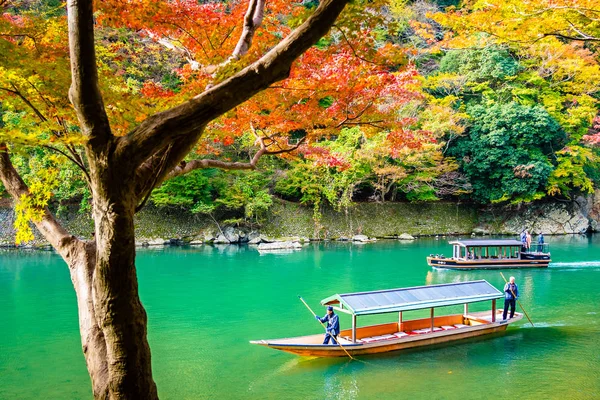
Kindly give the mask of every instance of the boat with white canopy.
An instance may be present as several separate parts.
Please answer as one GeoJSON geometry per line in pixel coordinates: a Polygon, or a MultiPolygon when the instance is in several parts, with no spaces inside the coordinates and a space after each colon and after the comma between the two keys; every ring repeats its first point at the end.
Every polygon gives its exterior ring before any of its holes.
{"type": "Polygon", "coordinates": [[[453,246],[453,252],[451,257],[447,257],[443,255],[435,255],[431,254],[427,259],[427,264],[435,268],[454,269],[494,269],[517,268],[540,268],[547,267],[551,260],[547,244],[532,244],[531,248],[524,250],[520,241],[511,239],[468,239],[448,242],[453,246]]]}
{"type": "Polygon", "coordinates": [[[336,294],[320,301],[323,306],[332,306],[336,312],[350,314],[352,321],[352,328],[341,331],[338,338],[341,345],[322,345],[323,334],[276,339],[250,341],[251,343],[303,356],[330,357],[339,357],[381,353],[460,340],[506,330],[508,324],[518,321],[524,316],[517,312],[512,319],[502,321],[502,310],[496,310],[496,300],[503,297],[503,293],[484,280],[475,281],[343,294],[336,294]],[[388,314],[398,316],[395,321],[382,324],[358,327],[358,317],[377,314],[388,314]],[[438,307],[464,305],[462,314],[438,315],[435,311],[438,307]],[[405,320],[403,313],[410,311],[430,309],[430,317],[410,320],[405,320]],[[469,304],[485,301],[491,302],[491,309],[487,311],[469,312],[469,304]]]}

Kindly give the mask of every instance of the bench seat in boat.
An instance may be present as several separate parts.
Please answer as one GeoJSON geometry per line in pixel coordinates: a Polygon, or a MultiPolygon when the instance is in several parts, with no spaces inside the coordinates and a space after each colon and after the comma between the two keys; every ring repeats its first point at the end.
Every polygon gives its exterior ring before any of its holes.
{"type": "MultiPolygon", "coordinates": [[[[371,343],[380,341],[384,340],[388,340],[407,337],[408,336],[412,336],[430,333],[432,329],[428,328],[424,328],[408,332],[396,332],[392,334],[388,334],[375,336],[371,337],[366,337],[356,340],[357,343],[371,343]]],[[[447,330],[458,329],[466,327],[470,325],[460,324],[454,325],[446,325],[439,327],[434,327],[434,332],[438,332],[447,330]]],[[[345,337],[345,339],[351,341],[351,337],[345,337]]]]}

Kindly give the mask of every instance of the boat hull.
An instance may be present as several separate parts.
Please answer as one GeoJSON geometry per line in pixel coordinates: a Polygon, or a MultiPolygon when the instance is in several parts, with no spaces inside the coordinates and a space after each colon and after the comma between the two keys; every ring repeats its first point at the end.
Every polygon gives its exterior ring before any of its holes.
{"type": "Polygon", "coordinates": [[[523,259],[487,260],[458,260],[449,258],[433,257],[427,257],[427,261],[428,265],[435,268],[452,269],[462,270],[469,269],[502,269],[525,268],[547,268],[551,261],[548,256],[540,256],[539,258],[523,259]]]}
{"type": "Polygon", "coordinates": [[[323,335],[313,335],[300,338],[280,339],[253,341],[251,343],[305,357],[347,357],[346,352],[353,356],[357,356],[393,352],[409,349],[434,345],[477,337],[503,331],[512,323],[522,319],[523,315],[516,312],[514,317],[508,320],[493,322],[486,324],[445,331],[435,332],[382,341],[373,343],[353,343],[341,341],[343,349],[338,345],[306,344],[300,343],[304,340],[313,342],[323,338],[323,335]],[[288,343],[296,339],[296,343],[288,343]]]}

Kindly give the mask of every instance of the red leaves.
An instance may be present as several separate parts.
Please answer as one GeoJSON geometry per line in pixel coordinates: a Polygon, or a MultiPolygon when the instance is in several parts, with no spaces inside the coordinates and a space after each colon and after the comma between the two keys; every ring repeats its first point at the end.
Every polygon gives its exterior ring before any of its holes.
{"type": "Polygon", "coordinates": [[[349,162],[339,155],[332,153],[327,149],[320,147],[314,147],[304,146],[301,151],[307,160],[308,159],[313,160],[316,166],[323,166],[331,168],[335,168],[341,171],[348,169],[351,166],[349,162]]]}
{"type": "Polygon", "coordinates": [[[229,146],[233,144],[234,143],[234,139],[230,136],[226,136],[223,140],[223,145],[225,146],[229,146]]]}
{"type": "MultiPolygon", "coordinates": [[[[389,147],[390,155],[394,158],[398,158],[402,150],[411,149],[415,150],[421,148],[426,143],[436,143],[437,141],[431,132],[418,129],[411,130],[410,128],[402,128],[390,131],[386,137],[389,147]]],[[[415,122],[414,119],[405,118],[402,122],[403,127],[407,125],[411,122],[415,122]]]]}
{"type": "MultiPolygon", "coordinates": [[[[301,131],[310,139],[336,134],[344,127],[360,126],[366,135],[390,130],[389,139],[390,148],[393,152],[402,147],[417,148],[427,135],[403,128],[414,122],[396,121],[406,104],[422,97],[417,72],[413,65],[407,65],[406,51],[394,44],[381,40],[381,30],[387,22],[375,12],[364,13],[363,6],[356,6],[353,13],[349,11],[338,23],[331,34],[305,53],[293,66],[289,78],[277,84],[273,89],[262,92],[209,126],[210,138],[218,138],[219,148],[233,144],[235,138],[247,133],[250,126],[260,130],[267,136],[280,135],[301,131]]],[[[268,1],[263,23],[256,33],[249,53],[241,59],[229,64],[226,71],[220,71],[218,65],[230,56],[241,33],[244,14],[248,5],[247,1],[221,2],[199,2],[195,0],[178,0],[167,2],[157,2],[149,0],[134,0],[126,2],[108,0],[100,3],[99,21],[110,26],[124,26],[145,32],[157,42],[166,39],[173,48],[166,46],[164,51],[181,52],[181,58],[193,61],[199,68],[192,68],[189,62],[183,67],[174,69],[182,83],[177,87],[178,95],[155,82],[145,82],[140,93],[145,97],[164,100],[150,103],[162,106],[181,97],[189,98],[206,88],[207,84],[215,81],[213,74],[228,76],[264,54],[290,32],[309,11],[295,2],[276,0],[268,1]]],[[[314,153],[305,155],[321,165],[338,168],[347,168],[349,164],[341,156],[314,153]]]]}
{"type": "Polygon", "coordinates": [[[163,88],[162,86],[151,81],[146,81],[140,91],[143,96],[153,98],[168,98],[174,96],[175,94],[174,92],[168,89],[163,88]]]}
{"type": "Polygon", "coordinates": [[[583,140],[587,143],[591,145],[600,146],[600,116],[596,116],[592,122],[592,126],[589,130],[589,134],[583,136],[583,140]]]}

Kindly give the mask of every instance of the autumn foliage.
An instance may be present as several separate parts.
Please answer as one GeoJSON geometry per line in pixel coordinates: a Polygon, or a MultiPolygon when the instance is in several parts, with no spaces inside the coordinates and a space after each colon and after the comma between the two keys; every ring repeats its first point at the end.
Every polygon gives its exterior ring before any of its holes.
{"type": "MultiPolygon", "coordinates": [[[[425,200],[472,194],[465,159],[455,148],[476,122],[471,106],[515,102],[529,107],[539,103],[559,124],[569,139],[547,156],[550,174],[537,180],[540,184],[533,197],[509,196],[502,187],[485,189],[500,194],[495,200],[527,201],[546,195],[568,195],[573,190],[591,190],[590,167],[596,156],[590,145],[598,144],[597,127],[591,121],[597,114],[597,78],[600,74],[595,37],[599,36],[594,2],[564,2],[469,2],[442,10],[434,4],[396,1],[351,4],[328,34],[296,61],[288,77],[211,123],[189,159],[249,160],[258,150],[257,134],[283,161],[284,173],[293,175],[300,164],[311,163],[315,168],[326,167],[342,173],[349,170],[358,157],[370,166],[363,179],[370,195],[356,198],[425,200]],[[351,152],[323,144],[339,137],[342,129],[360,129],[362,139],[356,146],[370,151],[351,152]],[[454,67],[459,51],[468,54],[460,66],[454,67]],[[488,55],[491,68],[485,72],[488,55]]],[[[246,53],[236,55],[248,2],[146,1],[121,2],[109,0],[96,4],[97,48],[103,93],[112,128],[116,135],[125,135],[152,113],[167,109],[226,79],[268,51],[311,13],[312,2],[267,1],[262,20],[246,53]]],[[[5,36],[0,41],[3,52],[13,52],[17,57],[4,60],[0,72],[3,125],[0,137],[12,144],[55,148],[81,164],[80,137],[67,95],[69,81],[64,12],[60,7],[47,11],[7,8],[0,23],[5,36]]],[[[522,180],[511,171],[521,171],[531,164],[512,165],[508,175],[522,180]]]]}

